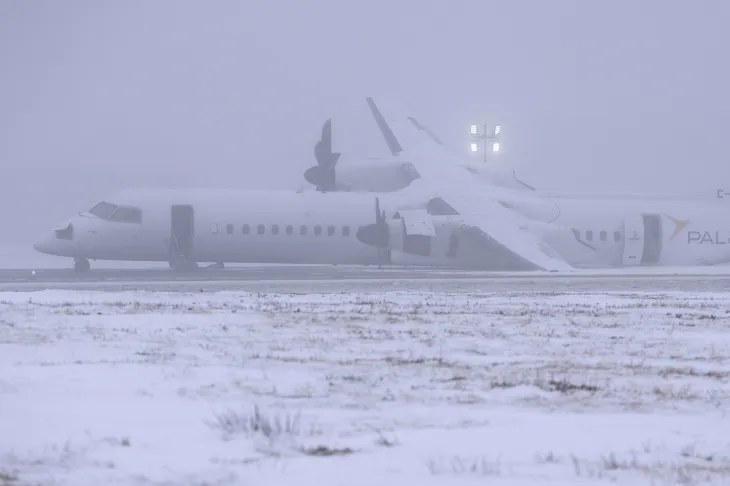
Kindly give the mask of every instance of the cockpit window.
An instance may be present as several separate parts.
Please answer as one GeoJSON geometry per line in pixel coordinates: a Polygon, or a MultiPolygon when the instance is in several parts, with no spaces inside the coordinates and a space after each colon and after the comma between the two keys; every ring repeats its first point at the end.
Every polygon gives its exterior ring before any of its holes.
{"type": "Polygon", "coordinates": [[[100,202],[88,211],[89,213],[94,215],[102,219],[108,219],[111,215],[117,208],[117,206],[106,202],[100,202]]]}
{"type": "Polygon", "coordinates": [[[106,202],[101,202],[89,210],[89,213],[101,219],[115,222],[134,223],[141,223],[142,213],[140,209],[126,206],[119,206],[106,202]]]}
{"type": "Polygon", "coordinates": [[[142,218],[142,214],[140,209],[132,207],[120,206],[113,212],[109,218],[109,221],[117,222],[132,223],[141,223],[142,218]]]}

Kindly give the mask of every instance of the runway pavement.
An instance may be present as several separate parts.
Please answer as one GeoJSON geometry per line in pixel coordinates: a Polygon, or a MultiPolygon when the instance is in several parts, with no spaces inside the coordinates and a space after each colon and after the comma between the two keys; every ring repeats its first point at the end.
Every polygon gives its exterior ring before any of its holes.
{"type": "Polygon", "coordinates": [[[730,271],[704,273],[685,269],[685,273],[659,272],[650,269],[643,273],[635,271],[578,271],[568,274],[536,273],[501,273],[433,268],[374,267],[307,265],[250,265],[222,269],[201,268],[194,272],[178,273],[163,267],[152,269],[97,269],[85,274],[78,274],[69,269],[22,269],[0,270],[0,291],[32,291],[52,289],[125,291],[131,290],[182,291],[206,291],[239,290],[258,292],[344,292],[401,290],[512,292],[518,291],[551,292],[644,291],[698,291],[721,292],[730,291],[730,271]]]}

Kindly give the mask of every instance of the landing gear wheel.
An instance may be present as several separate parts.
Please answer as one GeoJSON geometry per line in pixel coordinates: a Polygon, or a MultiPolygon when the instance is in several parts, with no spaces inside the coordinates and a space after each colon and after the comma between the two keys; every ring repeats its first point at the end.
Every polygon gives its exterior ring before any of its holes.
{"type": "Polygon", "coordinates": [[[187,260],[180,256],[172,256],[168,263],[171,269],[175,271],[190,271],[194,270],[198,268],[197,262],[187,260]]]}
{"type": "Polygon", "coordinates": [[[183,263],[182,270],[185,271],[194,271],[198,269],[198,265],[197,262],[191,261],[186,261],[183,263]]]}
{"type": "Polygon", "coordinates": [[[89,271],[90,269],[90,262],[86,259],[75,259],[74,264],[74,271],[78,273],[85,273],[89,271]]]}

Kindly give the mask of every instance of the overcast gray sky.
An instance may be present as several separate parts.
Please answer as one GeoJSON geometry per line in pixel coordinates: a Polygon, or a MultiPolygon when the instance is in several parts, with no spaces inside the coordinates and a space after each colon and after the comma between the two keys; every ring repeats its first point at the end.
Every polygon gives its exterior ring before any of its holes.
{"type": "Polygon", "coordinates": [[[730,129],[730,77],[726,51],[730,41],[730,3],[725,0],[612,0],[390,0],[346,1],[340,0],[78,1],[0,1],[0,217],[4,221],[3,239],[25,244],[111,191],[134,185],[181,185],[288,188],[306,185],[301,173],[313,163],[312,150],[324,118],[334,117],[335,148],[352,157],[387,154],[363,100],[368,94],[394,94],[416,109],[416,115],[457,149],[466,148],[464,134],[470,121],[502,122],[504,129],[502,163],[514,164],[523,179],[548,190],[711,191],[730,182],[726,137],[730,129]]]}

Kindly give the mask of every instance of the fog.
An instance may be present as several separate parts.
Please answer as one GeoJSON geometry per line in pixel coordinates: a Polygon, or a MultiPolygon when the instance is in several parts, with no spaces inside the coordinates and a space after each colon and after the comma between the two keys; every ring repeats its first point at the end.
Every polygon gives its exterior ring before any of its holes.
{"type": "Polygon", "coordinates": [[[195,1],[116,2],[7,0],[0,3],[0,213],[4,243],[27,244],[69,216],[123,187],[159,185],[258,188],[307,188],[301,173],[314,163],[313,150],[323,120],[333,116],[335,147],[349,157],[387,155],[387,150],[368,111],[364,96],[383,94],[400,97],[457,152],[466,153],[466,132],[470,122],[502,123],[504,153],[492,162],[514,166],[522,178],[541,189],[595,191],[710,192],[730,182],[726,134],[730,131],[727,48],[730,43],[730,3],[724,1],[626,0],[603,2],[580,0],[433,0],[195,1]]]}

